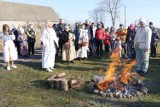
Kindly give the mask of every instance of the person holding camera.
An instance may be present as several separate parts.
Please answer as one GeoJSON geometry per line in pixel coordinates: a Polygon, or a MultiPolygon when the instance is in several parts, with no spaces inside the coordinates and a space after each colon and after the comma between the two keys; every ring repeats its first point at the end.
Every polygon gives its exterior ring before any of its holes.
{"type": "Polygon", "coordinates": [[[4,62],[8,63],[7,64],[7,68],[5,69],[10,70],[11,70],[11,67],[13,68],[17,68],[17,67],[14,63],[14,61],[18,59],[17,51],[15,45],[13,41],[15,40],[15,36],[12,31],[11,33],[9,27],[7,24],[4,24],[3,27],[2,37],[3,45],[3,50],[4,62]],[[11,63],[11,66],[10,65],[11,63]]]}

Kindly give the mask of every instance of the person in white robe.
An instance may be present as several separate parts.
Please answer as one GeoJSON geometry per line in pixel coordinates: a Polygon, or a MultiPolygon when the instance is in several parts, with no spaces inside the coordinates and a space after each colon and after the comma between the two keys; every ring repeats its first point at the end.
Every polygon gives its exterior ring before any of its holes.
{"type": "Polygon", "coordinates": [[[78,51],[77,52],[77,59],[78,57],[81,61],[82,58],[87,58],[87,51],[89,51],[88,44],[89,39],[88,35],[88,31],[89,30],[85,29],[85,25],[83,23],[82,28],[81,30],[80,28],[80,35],[79,44],[81,45],[78,51]],[[83,43],[84,41],[86,44],[87,45],[82,45],[83,43]]]}
{"type": "Polygon", "coordinates": [[[41,40],[42,44],[42,68],[47,70],[48,72],[52,72],[54,69],[55,64],[55,60],[56,50],[58,46],[58,38],[57,38],[55,30],[52,28],[52,23],[50,22],[47,23],[47,28],[45,29],[44,30],[42,34],[41,40]]]}
{"type": "Polygon", "coordinates": [[[2,39],[3,43],[3,50],[4,62],[8,63],[7,64],[7,70],[11,70],[11,67],[13,68],[17,68],[17,67],[14,63],[14,61],[18,59],[17,50],[13,41],[14,39],[15,41],[15,36],[12,31],[12,34],[9,29],[9,26],[6,24],[4,24],[3,27],[2,39]],[[10,65],[11,63],[11,66],[10,65]]]}

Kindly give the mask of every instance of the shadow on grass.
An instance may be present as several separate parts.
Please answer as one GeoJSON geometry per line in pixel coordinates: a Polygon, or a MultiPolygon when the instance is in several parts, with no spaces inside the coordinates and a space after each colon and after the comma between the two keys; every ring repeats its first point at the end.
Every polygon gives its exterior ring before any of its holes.
{"type": "Polygon", "coordinates": [[[99,67],[89,67],[75,66],[70,65],[66,66],[56,65],[56,68],[59,68],[63,70],[76,71],[85,72],[90,71],[88,72],[93,71],[97,71],[101,68],[99,67]]]}
{"type": "Polygon", "coordinates": [[[143,77],[147,79],[143,82],[145,82],[147,87],[149,88],[149,92],[153,94],[158,95],[156,94],[160,95],[159,88],[160,90],[159,82],[160,84],[160,78],[159,80],[160,71],[159,73],[160,69],[160,59],[156,58],[152,58],[151,60],[150,58],[150,62],[149,66],[150,64],[148,72],[145,74],[141,74],[142,78],[143,77]]]}
{"type": "Polygon", "coordinates": [[[33,85],[34,87],[43,89],[50,90],[51,89],[45,80],[35,80],[30,83],[32,83],[32,87],[33,85]]]}
{"type": "Polygon", "coordinates": [[[126,99],[122,101],[120,101],[116,99],[112,100],[114,99],[106,98],[97,98],[93,99],[91,98],[90,104],[94,106],[98,104],[96,103],[100,104],[105,105],[103,104],[108,104],[112,106],[117,107],[117,106],[120,107],[159,107],[160,106],[160,102],[151,102],[137,101],[126,101],[126,99]]]}
{"type": "Polygon", "coordinates": [[[20,64],[26,66],[30,68],[32,68],[36,70],[42,70],[42,66],[41,68],[42,65],[41,62],[30,62],[32,61],[28,62],[20,61],[16,61],[17,64],[20,64]]]}

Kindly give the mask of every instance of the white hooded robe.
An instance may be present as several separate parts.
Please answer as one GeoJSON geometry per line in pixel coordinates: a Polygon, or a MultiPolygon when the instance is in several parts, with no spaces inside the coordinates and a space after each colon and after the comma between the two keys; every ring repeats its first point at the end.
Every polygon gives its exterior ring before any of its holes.
{"type": "Polygon", "coordinates": [[[52,28],[48,28],[44,30],[42,34],[41,40],[43,44],[42,49],[42,68],[47,68],[54,67],[55,63],[56,48],[58,48],[55,46],[58,46],[58,40],[55,32],[52,28]]]}

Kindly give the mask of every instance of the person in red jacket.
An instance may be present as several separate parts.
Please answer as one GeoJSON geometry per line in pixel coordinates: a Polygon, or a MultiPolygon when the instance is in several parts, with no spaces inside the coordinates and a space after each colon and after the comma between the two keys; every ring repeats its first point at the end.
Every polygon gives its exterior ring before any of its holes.
{"type": "Polygon", "coordinates": [[[102,58],[103,51],[102,47],[103,49],[103,41],[105,37],[105,30],[103,29],[101,24],[99,22],[97,25],[96,35],[95,33],[96,42],[97,50],[96,49],[97,57],[102,58]]]}
{"type": "Polygon", "coordinates": [[[111,48],[111,38],[109,32],[110,32],[110,28],[108,26],[107,29],[104,31],[106,32],[105,35],[104,43],[105,47],[105,52],[108,53],[110,52],[111,48]]]}

